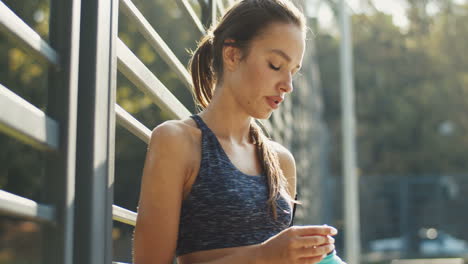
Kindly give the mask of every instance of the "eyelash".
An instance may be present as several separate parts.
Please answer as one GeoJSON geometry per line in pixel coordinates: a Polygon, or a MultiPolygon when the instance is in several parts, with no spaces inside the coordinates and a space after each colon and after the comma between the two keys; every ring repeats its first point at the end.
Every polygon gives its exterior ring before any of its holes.
{"type": "Polygon", "coordinates": [[[276,68],[278,67],[274,67],[270,62],[269,64],[270,68],[276,71],[279,71],[280,69],[280,67],[276,68]]]}
{"type": "MultiPolygon", "coordinates": [[[[273,64],[269,63],[270,68],[274,70],[275,71],[279,71],[281,67],[277,67],[279,68],[273,66],[273,64]]],[[[300,71],[298,72],[297,73],[293,75],[293,79],[296,79],[298,75],[299,76],[303,76],[302,75],[300,71]]]]}

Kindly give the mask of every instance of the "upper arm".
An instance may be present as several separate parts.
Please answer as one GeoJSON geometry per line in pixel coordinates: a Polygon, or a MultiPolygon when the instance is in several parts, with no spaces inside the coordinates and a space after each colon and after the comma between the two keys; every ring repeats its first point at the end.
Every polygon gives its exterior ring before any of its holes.
{"type": "Polygon", "coordinates": [[[290,195],[294,198],[296,194],[297,190],[297,184],[296,167],[295,160],[293,156],[290,151],[283,146],[278,143],[274,142],[273,144],[275,147],[276,151],[278,155],[279,163],[284,175],[287,180],[288,184],[288,188],[290,195]]]}
{"type": "Polygon", "coordinates": [[[139,264],[153,263],[160,264],[167,264],[172,263],[174,256],[177,240],[180,211],[182,200],[184,183],[190,167],[189,165],[190,141],[180,126],[169,122],[165,122],[153,130],[147,152],[143,171],[138,209],[138,214],[135,228],[134,239],[134,263],[139,264]]]}

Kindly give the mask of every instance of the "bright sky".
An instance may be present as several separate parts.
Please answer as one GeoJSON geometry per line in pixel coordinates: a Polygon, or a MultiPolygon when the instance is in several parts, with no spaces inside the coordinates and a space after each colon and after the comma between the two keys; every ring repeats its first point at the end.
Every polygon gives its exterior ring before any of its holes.
{"type": "MultiPolygon", "coordinates": [[[[378,10],[385,13],[392,15],[394,24],[403,28],[404,28],[408,25],[408,21],[406,17],[406,7],[405,0],[372,0],[373,3],[378,10]]],[[[333,28],[335,24],[335,18],[334,18],[331,10],[324,4],[321,5],[317,11],[317,4],[318,0],[311,0],[309,8],[311,14],[315,17],[314,13],[318,11],[319,21],[322,27],[327,28],[333,28]]],[[[345,0],[351,8],[353,13],[362,13],[365,7],[364,3],[367,1],[357,0],[345,0]]],[[[437,7],[433,4],[429,4],[426,10],[430,13],[434,13],[437,12],[437,7]]],[[[464,3],[468,0],[451,0],[458,4],[464,3]]]]}
{"type": "MultiPolygon", "coordinates": [[[[406,5],[404,5],[402,0],[372,0],[377,9],[383,12],[393,15],[394,23],[399,26],[404,27],[406,26],[408,21],[405,16],[405,9],[406,5]]],[[[332,11],[325,5],[327,4],[323,4],[319,7],[318,14],[320,23],[322,27],[327,28],[333,28],[335,24],[335,19],[333,16],[332,11]]],[[[359,13],[363,12],[364,5],[362,5],[360,0],[347,0],[348,5],[351,7],[353,13],[359,13]]],[[[317,5],[311,4],[309,10],[312,10],[312,12],[316,12],[317,5]]]]}

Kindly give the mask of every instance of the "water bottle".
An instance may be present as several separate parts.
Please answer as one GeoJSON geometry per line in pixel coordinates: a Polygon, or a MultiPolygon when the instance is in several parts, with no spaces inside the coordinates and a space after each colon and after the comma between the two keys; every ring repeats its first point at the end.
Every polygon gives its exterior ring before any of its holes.
{"type": "Polygon", "coordinates": [[[330,253],[322,260],[317,264],[347,264],[341,260],[337,255],[335,249],[334,251],[330,253]]]}

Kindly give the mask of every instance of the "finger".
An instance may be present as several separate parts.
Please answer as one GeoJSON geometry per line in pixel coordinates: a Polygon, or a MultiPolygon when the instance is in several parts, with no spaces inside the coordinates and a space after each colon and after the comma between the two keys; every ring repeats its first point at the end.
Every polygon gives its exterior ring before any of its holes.
{"type": "Polygon", "coordinates": [[[329,236],[326,236],[326,242],[320,245],[330,244],[334,244],[335,243],[335,239],[331,236],[327,235],[329,236]]]}
{"type": "Polygon", "coordinates": [[[307,247],[318,246],[326,244],[332,244],[330,239],[328,239],[332,237],[328,236],[314,235],[316,236],[306,236],[298,237],[295,241],[295,247],[298,248],[307,247]]]}
{"type": "Polygon", "coordinates": [[[308,258],[313,257],[319,257],[325,255],[325,256],[330,252],[332,252],[335,248],[336,247],[332,244],[326,244],[326,245],[310,247],[308,248],[303,248],[297,249],[297,256],[300,258],[304,257],[308,258]]]}
{"type": "Polygon", "coordinates": [[[333,227],[329,226],[294,226],[292,227],[297,234],[301,236],[314,235],[325,235],[323,236],[330,235],[335,235],[337,234],[337,230],[333,227]]]}

